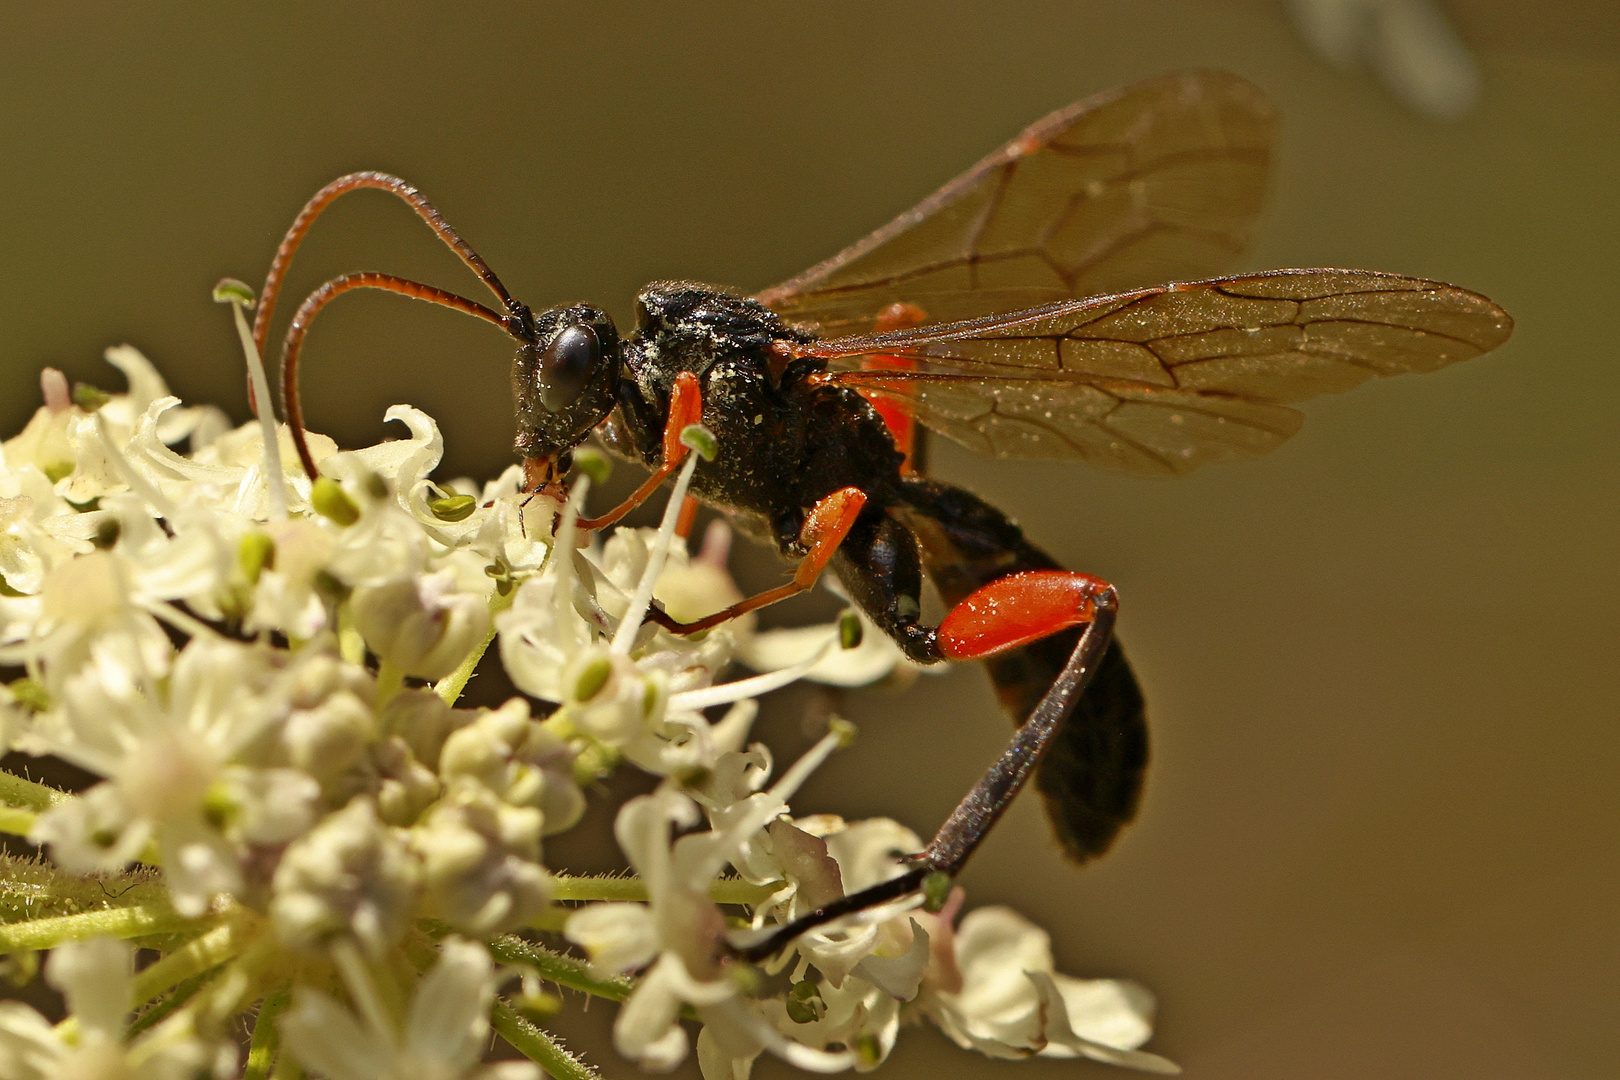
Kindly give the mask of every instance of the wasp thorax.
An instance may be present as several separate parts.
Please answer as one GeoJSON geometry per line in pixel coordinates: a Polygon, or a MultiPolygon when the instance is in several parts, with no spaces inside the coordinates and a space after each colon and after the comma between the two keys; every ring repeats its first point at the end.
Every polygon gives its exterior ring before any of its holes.
{"type": "Polygon", "coordinates": [[[618,365],[619,338],[611,318],[599,310],[583,304],[543,312],[534,317],[533,334],[521,347],[514,361],[513,386],[518,416],[517,450],[526,458],[558,456],[581,443],[613,407],[618,365]]]}

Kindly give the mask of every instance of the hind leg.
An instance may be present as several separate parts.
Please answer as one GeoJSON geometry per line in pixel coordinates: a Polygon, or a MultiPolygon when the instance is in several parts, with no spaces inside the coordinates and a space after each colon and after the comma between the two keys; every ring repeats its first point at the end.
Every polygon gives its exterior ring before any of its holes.
{"type": "MultiPolygon", "coordinates": [[[[1119,642],[1111,640],[1086,692],[1057,732],[1036,779],[1055,833],[1068,856],[1082,862],[1104,852],[1137,811],[1149,753],[1144,697],[1119,642]]],[[[900,491],[905,519],[919,538],[924,565],[948,604],[954,604],[990,583],[1021,572],[1057,569],[1057,562],[1025,539],[1020,529],[1004,513],[967,491],[924,478],[907,478],[900,491]]],[[[1003,705],[1016,724],[1030,716],[1064,667],[1080,638],[1079,629],[1068,629],[990,658],[986,666],[1003,705]]]]}
{"type": "Polygon", "coordinates": [[[907,657],[916,663],[929,664],[945,659],[939,648],[936,628],[921,624],[922,571],[917,539],[880,506],[867,505],[834,556],[831,565],[852,600],[898,644],[907,657]]]}
{"type": "Polygon", "coordinates": [[[1053,568],[1015,573],[998,577],[960,599],[936,628],[920,623],[921,557],[917,538],[897,519],[869,505],[845,537],[832,563],[853,600],[916,662],[982,659],[1002,654],[1091,620],[1093,597],[1108,586],[1093,577],[1053,568]]]}

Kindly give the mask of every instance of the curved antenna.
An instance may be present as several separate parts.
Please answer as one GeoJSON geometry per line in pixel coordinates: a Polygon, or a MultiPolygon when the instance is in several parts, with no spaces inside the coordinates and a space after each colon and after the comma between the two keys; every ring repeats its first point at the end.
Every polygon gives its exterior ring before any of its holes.
{"type": "Polygon", "coordinates": [[[340,196],[348,192],[368,188],[386,191],[406,202],[490,289],[508,311],[516,314],[519,308],[498,277],[483,259],[442,217],[435,207],[416,189],[399,178],[382,172],[366,171],[345,175],[324,186],[305,204],[279,245],[260,295],[253,331],[254,341],[262,355],[266,343],[270,321],[284,277],[293,256],[319,214],[340,196]]]}
{"type": "Polygon", "coordinates": [[[345,275],[329,280],[309,295],[297,309],[284,339],[281,366],[283,405],[289,429],[305,472],[312,481],[317,478],[317,469],[308,446],[303,419],[299,382],[299,355],[310,322],[327,303],[346,292],[360,288],[380,289],[443,306],[484,319],[511,333],[515,317],[502,315],[479,303],[435,287],[391,275],[371,271],[345,275]]]}

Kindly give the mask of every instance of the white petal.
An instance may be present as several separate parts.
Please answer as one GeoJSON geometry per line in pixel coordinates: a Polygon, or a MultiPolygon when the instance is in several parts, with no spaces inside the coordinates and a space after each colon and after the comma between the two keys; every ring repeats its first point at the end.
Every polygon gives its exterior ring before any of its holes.
{"type": "Polygon", "coordinates": [[[625,1056],[639,1061],[655,1047],[661,1063],[667,1061],[677,1042],[671,1031],[681,1032],[678,1041],[684,1056],[685,1036],[677,1021],[681,1001],[674,989],[673,968],[682,966],[677,958],[667,954],[645,974],[615,1020],[613,1031],[615,1048],[625,1056]]]}
{"type": "Polygon", "coordinates": [[[1051,973],[1053,969],[1049,937],[1045,931],[1007,907],[988,907],[975,910],[963,919],[956,933],[956,952],[964,983],[961,993],[950,996],[970,1025],[1019,1023],[1039,1006],[1039,992],[1024,974],[1031,971],[1051,973]]]}
{"type": "Polygon", "coordinates": [[[1426,0],[1403,0],[1381,5],[1374,20],[1375,30],[1371,45],[1372,60],[1390,88],[1419,113],[1438,119],[1457,119],[1472,111],[1479,98],[1480,76],[1476,62],[1442,12],[1426,0]]]}
{"type": "Polygon", "coordinates": [[[1155,1000],[1150,990],[1132,981],[1109,979],[1079,979],[1058,973],[1051,977],[1064,1001],[1068,1024],[1074,1033],[1091,1041],[1122,1048],[1137,1048],[1151,1037],[1155,1000]]]}
{"type": "MultiPolygon", "coordinates": [[[[903,654],[890,637],[855,608],[863,630],[861,643],[853,649],[835,649],[822,656],[802,676],[809,681],[848,687],[867,685],[886,677],[905,661],[903,654]]],[[[792,666],[817,656],[831,634],[836,635],[837,627],[807,626],[769,630],[751,635],[738,644],[738,659],[758,671],[768,671],[792,666]]]]}
{"type": "Polygon", "coordinates": [[[316,990],[300,987],[292,1007],[280,1020],[281,1034],[292,1053],[305,1068],[331,1080],[374,1080],[389,1073],[393,1065],[393,1050],[360,1025],[353,1015],[329,995],[316,990]]]}
{"type": "MultiPolygon", "coordinates": [[[[871,818],[826,834],[829,854],[838,862],[846,891],[853,893],[897,876],[906,869],[894,856],[894,852],[907,853],[920,851],[923,845],[919,837],[909,829],[888,818],[871,818]]],[[[801,827],[807,827],[807,822],[800,822],[801,827]]]]}
{"type": "Polygon", "coordinates": [[[107,348],[104,353],[105,360],[123,373],[128,381],[128,396],[137,410],[144,410],[149,404],[169,394],[169,388],[155,367],[140,351],[132,346],[126,344],[107,348]]]}
{"type": "Polygon", "coordinates": [[[683,1027],[675,1023],[667,1029],[662,1036],[645,1046],[638,1058],[641,1068],[647,1072],[660,1073],[673,1071],[684,1061],[689,1051],[689,1038],[683,1027]]]}
{"type": "Polygon", "coordinates": [[[608,972],[624,972],[647,964],[658,954],[660,943],[655,921],[645,905],[630,903],[596,903],[579,909],[569,917],[564,932],[567,939],[585,949],[593,966],[608,972]]]}
{"type": "Polygon", "coordinates": [[[34,1009],[15,1001],[0,1001],[0,1075],[10,1080],[57,1080],[60,1071],[56,1063],[65,1050],[50,1023],[34,1009]]]}
{"type": "Polygon", "coordinates": [[[703,1080],[749,1080],[753,1063],[763,1046],[755,1045],[751,1053],[736,1055],[715,1036],[715,1024],[705,1024],[701,1030],[696,1045],[698,1059],[703,1080]]]}
{"type": "MultiPolygon", "coordinates": [[[[1030,972],[1029,978],[1039,989],[1046,1007],[1047,1023],[1045,1034],[1048,1044],[1041,1052],[1048,1056],[1063,1057],[1081,1056],[1106,1063],[1125,1066],[1160,1074],[1178,1074],[1181,1070],[1177,1065],[1161,1056],[1134,1049],[1125,1049],[1093,1041],[1076,1034],[1070,1027],[1065,999],[1050,976],[1042,972],[1030,972]]],[[[1121,1004],[1128,1008],[1122,997],[1121,1004]]]]}
{"type": "Polygon", "coordinates": [[[495,973],[487,949],[480,943],[452,937],[444,941],[438,961],[421,983],[412,1002],[406,1034],[407,1047],[413,1056],[442,1063],[449,1074],[463,1071],[477,1062],[489,1031],[489,1009],[495,993],[495,973]]]}
{"type": "Polygon", "coordinates": [[[96,938],[90,940],[63,944],[52,951],[46,965],[47,980],[66,997],[69,1010],[89,1032],[115,1039],[121,1038],[132,991],[132,948],[124,942],[108,938],[96,938]]]}
{"type": "Polygon", "coordinates": [[[810,1047],[784,1036],[740,1000],[735,998],[724,1002],[715,1008],[701,1011],[706,1023],[715,1023],[720,1016],[743,1029],[760,1042],[765,1049],[789,1064],[806,1071],[821,1073],[841,1072],[854,1066],[859,1058],[852,1050],[831,1052],[810,1047]]]}
{"type": "Polygon", "coordinates": [[[868,955],[853,969],[852,974],[875,985],[890,997],[900,1001],[912,1001],[915,997],[929,961],[929,934],[912,918],[909,922],[913,937],[910,948],[902,956],[886,957],[873,953],[868,955]]]}

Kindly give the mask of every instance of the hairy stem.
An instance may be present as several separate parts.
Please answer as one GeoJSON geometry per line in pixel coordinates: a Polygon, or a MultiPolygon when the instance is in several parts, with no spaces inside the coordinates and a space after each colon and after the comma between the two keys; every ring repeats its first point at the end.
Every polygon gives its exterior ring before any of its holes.
{"type": "Polygon", "coordinates": [[[270,994],[263,1002],[255,1019],[245,1069],[242,1080],[267,1080],[280,1048],[279,1018],[291,1002],[289,991],[284,988],[270,994]]]}
{"type": "Polygon", "coordinates": [[[558,1080],[600,1080],[600,1073],[567,1050],[552,1035],[522,1016],[503,1000],[497,1000],[492,1009],[491,1020],[494,1030],[523,1055],[538,1064],[548,1074],[558,1080]]]}
{"type": "Polygon", "coordinates": [[[138,1005],[155,998],[181,982],[218,966],[238,955],[256,936],[254,929],[241,920],[233,920],[210,930],[173,951],[140,972],[134,981],[133,1004],[138,1005]]]}
{"type": "MultiPolygon", "coordinates": [[[[512,934],[496,936],[487,943],[492,957],[499,963],[531,968],[543,979],[571,989],[620,1002],[627,999],[634,987],[634,981],[625,977],[603,977],[593,974],[585,962],[556,952],[512,934]]],[[[443,937],[451,932],[449,927],[435,922],[424,922],[421,927],[434,937],[443,937]]]]}
{"type": "Polygon", "coordinates": [[[207,923],[183,917],[171,910],[138,905],[130,907],[33,920],[0,926],[0,953],[53,948],[66,942],[104,936],[126,939],[174,932],[207,923]]]}
{"type": "MultiPolygon", "coordinates": [[[[557,901],[589,901],[646,902],[650,899],[645,883],[639,878],[631,876],[581,876],[555,875],[552,880],[553,889],[552,898],[557,901]]],[[[709,890],[709,899],[722,904],[756,904],[764,902],[782,886],[779,882],[756,885],[738,878],[723,878],[712,883],[709,890]]]]}
{"type": "Polygon", "coordinates": [[[10,807],[19,807],[38,812],[43,811],[68,799],[70,794],[30,780],[0,769],[0,802],[10,807]]]}

